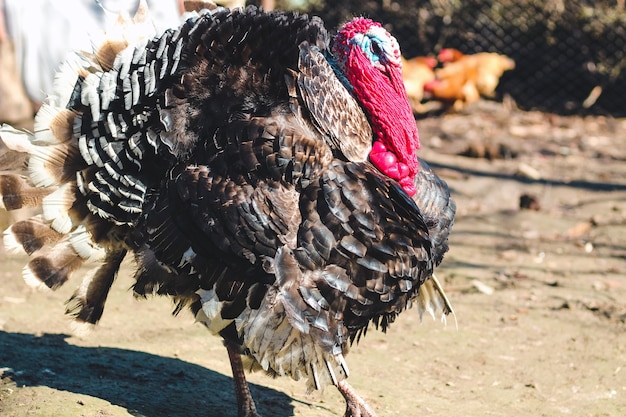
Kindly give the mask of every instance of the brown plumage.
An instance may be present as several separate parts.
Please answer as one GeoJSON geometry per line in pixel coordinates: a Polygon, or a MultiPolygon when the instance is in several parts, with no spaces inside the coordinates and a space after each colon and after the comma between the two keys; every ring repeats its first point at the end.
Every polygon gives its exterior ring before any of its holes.
{"type": "Polygon", "coordinates": [[[335,384],[347,400],[347,415],[373,417],[374,413],[347,383],[348,369],[344,357],[351,342],[364,335],[370,323],[385,330],[397,315],[415,302],[418,312],[450,314],[451,307],[433,273],[446,251],[455,208],[447,187],[422,160],[416,172],[415,147],[406,156],[394,141],[402,135],[403,145],[417,144],[417,132],[404,89],[399,89],[399,52],[396,41],[378,24],[358,18],[344,27],[331,55],[331,39],[319,19],[286,12],[265,13],[253,7],[234,11],[219,9],[192,18],[180,27],[150,39],[140,39],[118,53],[113,61],[98,52],[81,58],[78,79],[75,64],[66,66],[59,85],[75,85],[73,91],[59,90],[39,114],[34,137],[5,128],[0,134],[7,148],[30,155],[27,176],[5,176],[2,199],[5,205],[41,204],[42,216],[13,225],[4,235],[7,247],[22,248],[34,257],[24,273],[28,283],[54,289],[69,280],[72,272],[86,261],[98,260],[101,265],[85,278],[67,306],[79,323],[94,324],[102,317],[107,295],[126,253],[132,253],[137,264],[133,289],[137,296],[156,294],[173,297],[177,311],[188,306],[202,324],[225,340],[235,379],[240,416],[258,416],[245,382],[241,354],[252,368],[307,381],[309,390],[335,384]],[[357,79],[364,63],[370,80],[386,85],[362,87],[397,95],[393,129],[377,96],[347,84],[357,79]],[[367,159],[373,142],[383,145],[377,168],[367,159]]]}

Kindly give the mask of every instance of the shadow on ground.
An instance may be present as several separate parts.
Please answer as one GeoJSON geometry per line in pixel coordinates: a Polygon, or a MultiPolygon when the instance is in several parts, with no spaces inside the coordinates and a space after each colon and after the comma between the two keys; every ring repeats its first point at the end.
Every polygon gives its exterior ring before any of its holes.
{"type": "MultiPolygon", "coordinates": [[[[194,364],[177,359],[137,351],[107,347],[80,347],[66,343],[66,334],[47,334],[36,336],[31,334],[4,332],[0,331],[0,368],[4,368],[3,377],[12,380],[18,386],[46,386],[54,389],[93,396],[125,408],[133,415],[150,417],[207,416],[223,416],[236,415],[236,401],[234,397],[232,378],[194,364]]],[[[252,393],[256,400],[260,413],[280,417],[293,415],[292,399],[283,393],[264,387],[251,384],[252,393]]]]}

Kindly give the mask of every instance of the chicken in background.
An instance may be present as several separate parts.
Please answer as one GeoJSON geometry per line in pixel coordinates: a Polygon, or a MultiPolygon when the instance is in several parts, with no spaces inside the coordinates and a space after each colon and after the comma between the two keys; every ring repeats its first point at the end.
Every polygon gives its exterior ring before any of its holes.
{"type": "Polygon", "coordinates": [[[456,49],[450,48],[443,48],[438,55],[439,61],[445,65],[435,71],[435,80],[423,86],[433,99],[445,102],[457,111],[478,100],[480,96],[495,97],[495,90],[504,72],[515,68],[515,61],[505,55],[485,52],[466,55],[456,49]]]}
{"type": "Polygon", "coordinates": [[[435,79],[426,83],[424,89],[426,98],[442,102],[446,108],[450,108],[455,111],[459,111],[469,104],[479,100],[480,95],[476,86],[477,74],[476,67],[469,65],[464,65],[453,63],[448,66],[441,68],[435,70],[435,79]]]}
{"type": "MultiPolygon", "coordinates": [[[[484,96],[491,97],[495,96],[495,91],[500,79],[504,72],[515,68],[515,61],[509,57],[505,55],[494,53],[484,52],[468,55],[464,54],[458,50],[451,48],[445,48],[440,51],[438,58],[440,62],[444,63],[444,68],[448,67],[455,62],[466,62],[466,65],[472,65],[476,67],[477,75],[476,86],[480,94],[484,96]]],[[[440,72],[446,72],[443,68],[440,72]]]]}
{"type": "Polygon", "coordinates": [[[431,56],[417,56],[409,59],[402,58],[402,75],[405,87],[414,113],[425,113],[427,110],[422,101],[424,97],[424,85],[429,82],[435,80],[435,74],[434,69],[438,64],[437,59],[431,56]]]}

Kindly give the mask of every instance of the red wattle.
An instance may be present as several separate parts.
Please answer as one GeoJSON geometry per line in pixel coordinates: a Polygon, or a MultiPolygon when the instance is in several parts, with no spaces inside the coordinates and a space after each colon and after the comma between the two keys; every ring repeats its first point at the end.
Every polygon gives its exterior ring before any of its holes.
{"type": "Polygon", "coordinates": [[[396,155],[391,152],[384,150],[387,148],[379,142],[375,142],[370,153],[370,160],[379,170],[394,179],[398,179],[402,177],[400,174],[400,169],[396,155]]]}
{"type": "Polygon", "coordinates": [[[389,152],[385,152],[383,155],[383,159],[382,163],[386,166],[389,167],[393,167],[397,165],[397,158],[394,153],[389,152]]]}
{"type": "Polygon", "coordinates": [[[382,152],[387,151],[387,149],[385,145],[380,141],[377,141],[373,143],[372,150],[369,152],[374,153],[378,153],[382,152]]]}
{"type": "Polygon", "coordinates": [[[388,167],[384,170],[382,172],[386,174],[388,176],[393,179],[398,180],[401,178],[398,171],[397,164],[388,167]]]}
{"type": "Polygon", "coordinates": [[[412,196],[416,193],[413,181],[413,176],[411,175],[409,166],[403,162],[399,162],[397,157],[394,153],[387,151],[387,147],[379,141],[376,141],[373,145],[370,154],[370,161],[384,174],[393,179],[398,180],[400,184],[407,193],[412,196]]]}
{"type": "Polygon", "coordinates": [[[403,178],[409,176],[410,172],[409,166],[404,163],[400,162],[397,163],[400,178],[403,178]]]}
{"type": "Polygon", "coordinates": [[[404,191],[411,197],[415,195],[417,191],[414,183],[413,178],[407,177],[403,177],[399,182],[404,191]]]}

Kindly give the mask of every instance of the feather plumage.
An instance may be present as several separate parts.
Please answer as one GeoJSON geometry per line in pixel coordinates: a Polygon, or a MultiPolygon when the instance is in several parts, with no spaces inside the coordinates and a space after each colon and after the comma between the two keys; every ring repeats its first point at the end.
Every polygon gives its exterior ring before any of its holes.
{"type": "MultiPolygon", "coordinates": [[[[3,177],[2,188],[4,205],[11,209],[29,201],[42,204],[43,216],[12,226],[4,240],[37,256],[27,268],[26,277],[32,284],[55,288],[67,281],[74,270],[90,259],[103,263],[85,278],[67,306],[80,323],[95,324],[102,316],[108,291],[127,252],[134,253],[137,266],[134,293],[170,295],[177,304],[176,311],[188,305],[201,323],[225,339],[237,380],[236,353],[244,353],[253,367],[307,381],[309,390],[335,384],[351,405],[354,394],[344,381],[349,372],[344,357],[351,342],[362,337],[370,323],[384,330],[415,300],[420,314],[453,312],[432,272],[447,250],[447,240],[455,209],[446,186],[422,161],[416,172],[417,131],[413,119],[401,118],[393,132],[385,132],[384,104],[376,103],[374,94],[364,103],[348,82],[359,75],[342,73],[355,63],[373,66],[367,72],[388,71],[371,78],[389,85],[386,95],[397,89],[397,42],[380,27],[362,18],[340,36],[373,36],[383,47],[380,56],[369,51],[349,65],[333,54],[331,38],[318,18],[287,12],[264,12],[252,6],[244,10],[218,9],[192,17],[179,27],[153,37],[109,43],[64,68],[63,80],[75,73],[74,91],[57,91],[38,116],[35,136],[4,129],[0,134],[9,148],[29,155],[29,180],[17,176],[3,177]],[[383,140],[392,152],[407,148],[410,154],[397,156],[392,171],[404,164],[412,170],[399,176],[368,161],[373,142],[383,140]]],[[[396,115],[411,109],[402,89],[394,99],[396,115]]],[[[256,415],[250,398],[240,400],[250,416],[256,415]]],[[[345,42],[344,48],[360,48],[362,42],[345,42]]],[[[368,406],[353,405],[366,415],[372,415],[368,406]]]]}

